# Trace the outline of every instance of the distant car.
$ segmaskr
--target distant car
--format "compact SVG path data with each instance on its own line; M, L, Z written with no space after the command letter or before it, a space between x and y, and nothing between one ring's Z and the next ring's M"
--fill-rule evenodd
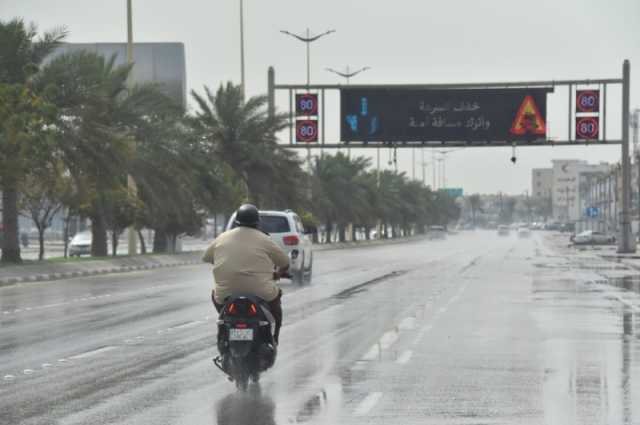
M284 211L259 211L260 217L260 229L270 235L271 239L287 253L290 259L290 273L293 278L293 282L299 284L307 283L311 281L313 261L312 243L309 237L306 233L301 220L297 214L289 209ZM235 212L231 217L227 225L227 230L235 228Z
M531 235L531 230L527 227L520 227L517 234L519 238L529 238Z
M84 231L76 234L71 240L69 247L69 256L73 257L75 256L79 257L82 255L90 255L91 253L92 235L90 231Z
M577 245L584 245L609 244L613 244L616 240L615 236L606 234L601 232L588 230L582 232L578 234L573 237L573 243Z
M428 239L435 240L437 240L446 239L447 233L446 229L442 226L435 225L431 226L430 225L427 235Z
M498 230L497 232L499 236L509 236L510 234L510 227L506 225L500 225L498 226Z
M544 226L544 230L553 231L557 231L561 229L561 223L551 222L550 223L546 223Z

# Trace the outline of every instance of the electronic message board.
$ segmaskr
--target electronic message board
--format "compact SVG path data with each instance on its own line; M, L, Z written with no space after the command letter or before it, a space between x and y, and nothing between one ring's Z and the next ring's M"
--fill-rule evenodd
M482 89L410 89L390 87L379 87L363 88L341 88L341 141L380 141L384 142L407 141L457 141L489 142L530 141L546 138L546 97L552 88Z

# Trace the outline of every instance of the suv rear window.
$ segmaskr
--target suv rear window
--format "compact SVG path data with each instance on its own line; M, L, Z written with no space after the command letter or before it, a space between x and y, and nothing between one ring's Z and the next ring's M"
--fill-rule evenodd
M285 233L290 232L290 228L289 223L286 217L281 216L269 215L261 215L260 220L260 227L264 232L271 233Z

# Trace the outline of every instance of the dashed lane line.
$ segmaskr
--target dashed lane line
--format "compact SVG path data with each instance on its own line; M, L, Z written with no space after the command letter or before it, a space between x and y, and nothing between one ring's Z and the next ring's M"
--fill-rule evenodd
M354 416L363 416L370 412L380 400L383 394L382 392L372 392L358 405L354 411Z
M107 347L102 347L100 348L75 355L68 358L70 360L75 360L87 358L91 357L111 351L118 348L118 346L105 346Z
M396 361L396 363L403 365L408 363L412 357L413 355L413 351L409 350L405 350Z

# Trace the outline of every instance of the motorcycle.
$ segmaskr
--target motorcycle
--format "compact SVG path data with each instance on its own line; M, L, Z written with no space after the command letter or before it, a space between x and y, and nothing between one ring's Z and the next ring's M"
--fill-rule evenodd
M217 343L219 354L213 361L220 370L227 375L229 380L236 383L237 388L242 391L246 391L250 380L255 383L259 382L260 374L273 366L277 355L277 345L274 340L275 320L266 302L258 297L247 295L234 295L227 299L219 317Z

